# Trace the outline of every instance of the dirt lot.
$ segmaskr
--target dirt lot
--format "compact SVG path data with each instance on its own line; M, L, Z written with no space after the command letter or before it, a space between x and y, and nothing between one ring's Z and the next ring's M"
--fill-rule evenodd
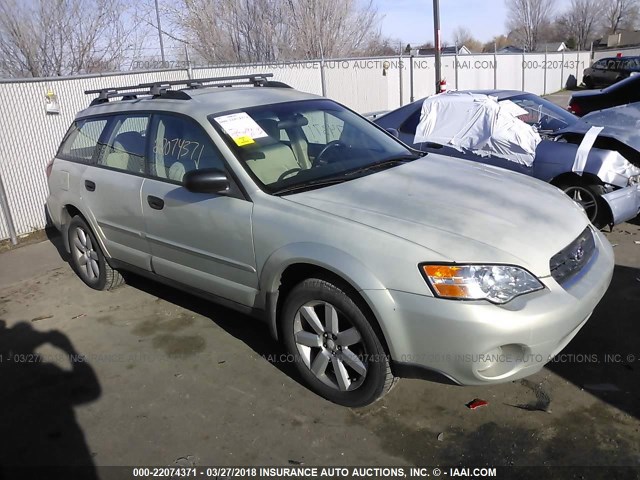
M107 294L86 288L65 262L56 238L0 254L0 418L0 464L177 465L324 465L640 465L640 243L640 226L626 223L607 236L615 246L617 264L612 286L589 322L558 359L536 375L525 380L492 387L458 387L405 379L383 400L368 408L353 410L330 404L301 386L290 364L278 362L281 348L271 340L265 324L138 277L129 277L129 285ZM464 405L476 397L487 400L490 405L471 411ZM84 361L69 362L69 355L84 355Z

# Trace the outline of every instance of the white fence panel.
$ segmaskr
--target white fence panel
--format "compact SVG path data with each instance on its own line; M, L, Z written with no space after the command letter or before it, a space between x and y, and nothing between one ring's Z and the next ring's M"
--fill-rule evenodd
M398 62L398 58L393 57L389 58L382 58L326 61L325 68L326 96L339 102L358 112L363 113L374 111L386 110L398 106L395 104L389 105L388 93L390 88L389 83L389 75L384 75L385 62Z
M186 69L151 72L0 82L0 130L2 134L0 145L0 171L18 236L45 226L44 205L47 193L45 166L53 156L63 136L77 112L87 107L91 98L83 94L86 90L166 80L184 80L188 76ZM435 93L435 58L431 57L388 57L326 61L325 68L326 95L361 113L393 109L410 102L412 93L415 101ZM590 65L590 52L568 52L561 54L544 54L459 55L456 71L456 56L443 56L442 61L442 75L449 89L457 89L524 89L539 94L554 92L563 87L572 74L580 83L583 69ZM274 80L283 81L297 89L322 95L322 73L320 61L263 65L231 65L208 68L192 69L193 78L274 72ZM57 95L61 114L45 114L45 95L50 89ZM0 240L9 237L6 223L0 212ZM636 54L631 49L625 54Z
M522 90L523 80L523 55L519 54L502 54L500 55L496 55L496 66L497 72L496 76L498 89L513 90Z

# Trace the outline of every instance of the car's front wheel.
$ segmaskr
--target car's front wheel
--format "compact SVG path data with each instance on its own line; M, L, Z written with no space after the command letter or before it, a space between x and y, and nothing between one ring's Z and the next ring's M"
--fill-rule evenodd
M586 88L589 89L593 89L595 85L593 81L589 76L583 78L583 82Z
M120 273L109 265L92 231L83 218L79 216L75 216L70 222L68 230L68 238L70 251L71 255L70 262L73 269L83 282L90 287L97 290L109 290L121 285L124 281Z
M389 359L372 325L367 317L366 308L359 306L361 300L345 286L319 278L310 278L295 286L286 298L281 314L280 324L283 341L303 378L311 389L328 400L348 407L358 407L371 404L389 391L395 383L390 367Z
M611 217L606 201L601 197L605 192L601 185L589 184L574 184L570 185L564 185L560 187L565 193L577 203L581 205L592 224L598 228L602 228L610 223Z

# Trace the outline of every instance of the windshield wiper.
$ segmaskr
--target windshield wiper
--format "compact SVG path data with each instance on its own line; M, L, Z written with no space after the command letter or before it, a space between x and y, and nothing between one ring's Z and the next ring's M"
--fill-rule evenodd
M281 195L294 192L301 191L309 190L313 189L345 182L350 179L343 176L339 177L332 177L325 179L309 181L282 188L271 193L274 195Z
M357 177L362 176L361 174L372 170L377 170L385 168L390 168L399 164L415 160L427 154L420 152L415 154L408 154L391 157L376 163L352 170L346 171L341 174L324 179L312 180L280 189L271 193L274 195L279 195L312 189L342 183Z
M407 154L390 157L384 160L345 172L345 176L351 177L362 173L374 170L380 170L385 168L389 168L418 159L427 154L426 151L414 154Z

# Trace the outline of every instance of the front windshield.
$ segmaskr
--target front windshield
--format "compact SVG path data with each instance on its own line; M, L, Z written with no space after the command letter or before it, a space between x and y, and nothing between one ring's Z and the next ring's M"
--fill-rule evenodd
M524 122L535 127L541 132L554 132L575 123L578 119L574 115L558 106L544 99L534 95L528 94L525 94L507 98L511 101L528 112L517 117Z
M310 100L266 105L210 116L210 120L218 129L243 165L266 192L275 193L311 183L316 184L326 180L345 177L348 173L391 160L412 157L413 153L397 141L366 120L330 100Z

